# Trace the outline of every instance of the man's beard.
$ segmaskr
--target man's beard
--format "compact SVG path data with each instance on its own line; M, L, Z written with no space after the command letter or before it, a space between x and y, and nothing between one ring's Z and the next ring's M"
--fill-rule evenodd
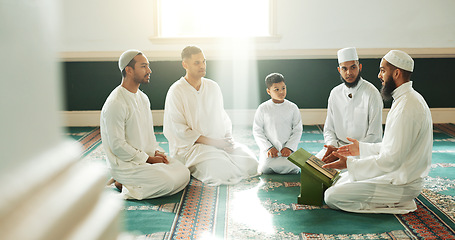
M386 79L385 79L384 84L381 89L381 95L384 101L390 101L392 98L392 93L396 88L396 84L393 79L394 78L390 77Z
M348 88L352 88L356 86L358 83L360 79L360 71L356 78L354 82L350 83L345 80L342 76L340 73L340 78L345 84Z
M142 84L146 84L149 83L150 80L148 78L148 74L142 77L135 77L134 80L136 83Z

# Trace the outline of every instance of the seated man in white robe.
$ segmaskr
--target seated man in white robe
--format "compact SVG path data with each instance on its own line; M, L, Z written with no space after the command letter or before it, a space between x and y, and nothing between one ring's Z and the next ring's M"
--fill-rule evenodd
M189 170L180 162L166 156L158 144L155 137L149 99L139 88L140 84L149 82L151 71L148 61L144 54L137 50L128 50L121 55L119 61L119 67L123 77L121 84L114 89L108 97L101 111L100 126L102 141L108 159L107 164L116 186L121 190L124 198L141 200L175 194L185 188L190 178Z
M370 143L360 142L355 139L348 138L353 144L340 147L334 154L340 160L324 165L324 167L347 169L336 183L325 192L325 201L329 207L346 211L364 213L379 213L404 214L417 210L414 200L421 192L424 180L430 169L432 154L433 137L431 113L423 97L413 89L410 79L414 66L414 61L407 53L397 50L392 50L384 56L380 64L380 71L378 76L382 82L383 86L381 92L384 99L394 99L386 121L384 140L380 143ZM344 156L359 156L359 158L346 157Z
M319 159L328 157L333 160L337 159L330 153L339 147L349 143L347 137L355 138L361 141L373 143L380 142L382 138L382 115L383 103L378 89L372 84L361 77L362 64L359 63L359 59L355 47L340 49L337 53L339 65L338 70L341 80L344 82L333 88L329 95L327 111L327 115L324 127L324 137L325 147L316 155Z
M190 169L192 176L210 185L234 184L246 178L257 175L258 162L252 152L243 145L235 142L232 138L232 123L224 109L222 93L217 83L204 77L206 73L206 59L201 49L194 46L188 46L182 50L182 64L187 74L175 82L170 88L166 96L164 122L164 133L169 142L170 154L183 162Z

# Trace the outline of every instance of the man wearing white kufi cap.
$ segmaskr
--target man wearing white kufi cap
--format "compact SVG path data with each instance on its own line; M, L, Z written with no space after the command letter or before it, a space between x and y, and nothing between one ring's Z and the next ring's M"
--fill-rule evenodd
M356 49L353 47L347 47L339 50L337 54L339 63L338 70L341 79L343 83L333 88L329 95L327 111L327 115L324 127L324 138L325 146L316 156L324 161L332 161L338 159L330 153L339 147L349 143L348 137L359 139L362 141L371 143L380 142L382 138L382 113L383 103L378 90L375 86L361 77L362 64L360 64Z
M341 159L325 166L340 169L347 168L347 172L343 173L340 179L325 192L325 201L331 208L354 212L405 214L417 210L414 200L421 192L424 179L428 174L431 163L433 138L432 125L432 120L429 108L421 95L413 89L410 79L414 66L414 61L409 55L402 51L392 50L384 56L380 64L379 78L382 82L383 87L381 92L384 99L394 99L387 117L383 141L379 143L366 143L349 138L353 144L341 147L334 154ZM346 156L359 156L358 158L344 157Z
M140 199L154 198L166 195L171 195L180 191L188 184L190 176L189 170L179 161L169 158L159 146L155 138L149 98L139 89L140 84L149 82L151 71L148 60L144 54L137 50L127 50L120 56L118 64L123 77L121 84L114 89L108 97L101 111L100 126L102 141L108 159L107 164L116 187L120 189L124 198L142 200Z

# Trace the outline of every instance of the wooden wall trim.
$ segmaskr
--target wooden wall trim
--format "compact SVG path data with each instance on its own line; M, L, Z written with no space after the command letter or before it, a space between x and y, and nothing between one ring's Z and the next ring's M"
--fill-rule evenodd
M339 49L293 49L281 50L277 49L273 50L268 49L266 50L257 50L255 55L251 56L259 60L278 59L336 59L336 54ZM94 61L117 61L122 52L123 51L81 51L77 52L60 52L59 56L61 62ZM414 58L455 58L455 48L398 48L410 54ZM176 61L180 60L180 53L181 49L176 50L164 51L154 50L150 51L144 50L150 61ZM358 48L357 50L360 58L382 58L391 48ZM208 60L225 59L224 55L218 51L213 49L203 49Z
M92 126L99 126L100 115L101 111L61 111L61 117L62 117L64 126L69 127ZM303 125L324 124L326 116L326 109L300 109ZM246 109L244 110L226 110L233 123L237 125L251 125L254 118L255 109ZM455 108L431 108L432 118L434 123L455 123ZM162 126L163 122L164 110L152 110L153 120L155 126ZM385 120L390 109L383 109L383 124Z

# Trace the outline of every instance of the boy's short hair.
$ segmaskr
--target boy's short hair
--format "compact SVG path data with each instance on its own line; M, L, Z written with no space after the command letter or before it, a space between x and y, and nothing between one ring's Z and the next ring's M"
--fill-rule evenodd
M268 89L275 83L285 82L284 76L282 74L278 73L271 73L265 78L265 82Z
M203 50L196 46L187 46L182 50L181 55L182 60L184 60L188 58L191 58L192 55L197 54L201 52Z

